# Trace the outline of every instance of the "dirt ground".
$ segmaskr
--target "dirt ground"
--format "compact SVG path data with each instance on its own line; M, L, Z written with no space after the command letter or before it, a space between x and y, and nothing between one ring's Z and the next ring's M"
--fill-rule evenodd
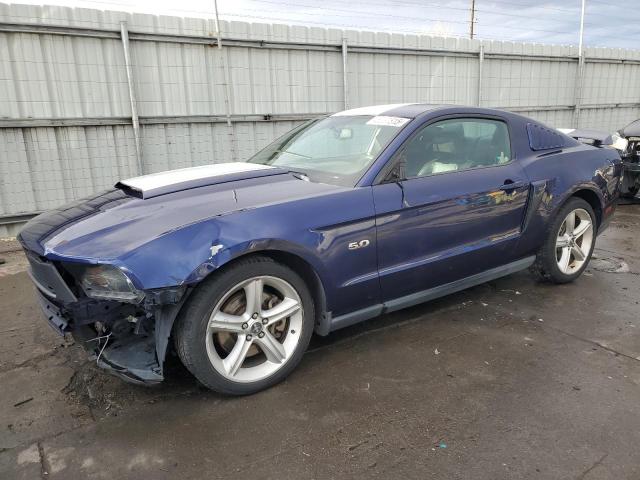
M37 307L21 254L8 252L10 243L0 243L0 304L0 479L153 479L274 478L541 479L640 479L640 205L620 207L609 230L598 241L592 265L576 283L562 286L539 284L526 271L342 331L325 338L315 338L301 365L287 381L267 391L245 398L227 398L203 390L175 359L170 360L167 383L151 388L129 385L96 369L79 347L52 334Z

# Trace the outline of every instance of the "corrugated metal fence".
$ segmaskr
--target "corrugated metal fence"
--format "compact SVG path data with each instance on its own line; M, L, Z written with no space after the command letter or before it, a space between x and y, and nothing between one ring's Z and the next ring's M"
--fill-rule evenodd
M574 47L458 39L292 26L221 22L222 42L218 46L214 21L94 10L0 4L0 235L14 234L25 217L111 186L120 178L174 168L243 159L302 120L348 107L387 103L416 102L464 104L498 107L520 112L553 125L614 130L640 116L640 51L588 47L580 59Z

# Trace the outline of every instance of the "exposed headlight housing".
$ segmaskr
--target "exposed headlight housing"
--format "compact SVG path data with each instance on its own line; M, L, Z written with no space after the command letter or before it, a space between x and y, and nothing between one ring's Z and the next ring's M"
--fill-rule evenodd
M133 303L139 303L144 297L144 293L136 289L131 281L123 271L116 267L111 265L88 266L81 275L80 284L86 295L92 298L119 301Z
M629 143L627 139L621 136L616 132L616 133L612 134L611 139L611 147L617 150L622 153L624 153L627 149Z

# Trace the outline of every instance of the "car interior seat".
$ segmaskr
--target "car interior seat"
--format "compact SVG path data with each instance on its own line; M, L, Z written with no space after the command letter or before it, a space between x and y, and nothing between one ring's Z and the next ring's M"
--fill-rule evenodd
M427 148L427 154L417 174L418 176L422 176L450 171L454 171L459 168L459 164L462 160L462 152L459 150L465 139L462 125L447 125L434 133L431 143Z

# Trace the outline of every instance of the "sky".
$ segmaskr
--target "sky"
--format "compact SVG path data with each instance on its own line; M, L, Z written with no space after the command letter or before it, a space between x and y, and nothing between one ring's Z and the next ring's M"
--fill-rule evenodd
M302 0L218 0L219 17L223 20L294 24L403 33L412 33L464 37L469 38L471 0L326 0L322 1ZM579 39L581 0L548 1L532 0L475 0L476 9L475 38L491 40L504 40L566 45L578 45ZM640 0L586 0L584 45L640 49ZM10 3L50 4L190 17L213 17L214 0L54 0L44 1L24 0ZM629 7L636 3L636 8Z

